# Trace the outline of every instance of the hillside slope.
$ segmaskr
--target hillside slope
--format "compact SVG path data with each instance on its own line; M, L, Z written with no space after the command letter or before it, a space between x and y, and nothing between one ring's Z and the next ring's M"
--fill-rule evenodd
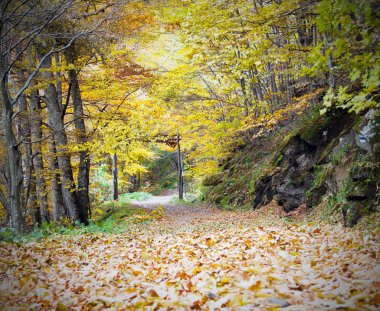
M380 168L378 158L379 132L379 111L370 111L361 116L350 114L343 110L332 110L324 116L309 111L308 117L301 120L286 123L277 131L248 143L224 164L220 173L204 180L205 199L221 206L244 206L256 209L268 204L273 200L287 212L302 206L314 209L322 202L334 210L340 210L343 214L345 224L349 226L355 225L362 215L379 210L379 186Z

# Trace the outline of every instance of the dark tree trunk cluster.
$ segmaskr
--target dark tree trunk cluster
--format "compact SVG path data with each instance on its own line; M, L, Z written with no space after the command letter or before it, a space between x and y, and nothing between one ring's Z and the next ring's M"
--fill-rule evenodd
M72 1L63 1L49 4L48 9L45 2L39 0L27 1L4 0L0 2L0 93L3 139L0 143L6 148L6 160L1 168L0 203L7 211L9 225L22 233L26 228L26 220L29 216L35 225L69 217L72 221L87 224L90 210L89 183L90 155L84 146L87 139L78 71L73 68L77 65L76 40L87 35L99 27L102 23L94 24L93 30L74 27L65 39L58 39L64 31L59 26L69 17L65 13L70 10L79 17L84 13L72 5ZM71 123L75 126L77 144L81 146L80 152L75 154L69 148L67 130ZM78 181L74 182L74 172L72 161L73 156L79 158ZM63 84L66 79L69 85L64 103L64 98ZM67 114L68 107L72 107L74 112L73 118ZM94 15L105 12L94 6ZM60 67L65 68L66 72L60 72Z

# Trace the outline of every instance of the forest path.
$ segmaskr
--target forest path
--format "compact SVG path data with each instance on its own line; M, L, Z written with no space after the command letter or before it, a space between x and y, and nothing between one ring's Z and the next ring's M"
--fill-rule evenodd
M170 210L173 205L175 205L170 202L176 197L175 191L173 190L169 190L163 195L161 195L153 196L145 200L140 201L136 200L131 201L131 204L142 207L148 209L153 209L161 205L166 206L164 207L168 209L166 210Z
M205 223L214 222L220 220L226 220L227 216L229 213L206 205L196 204L187 205L183 204L173 203L174 198L179 197L176 191L171 190L162 195L154 196L148 199L141 201L136 201L138 200L131 201L132 204L145 209L149 212L162 205L165 209L165 217L157 222L157 224L165 226L172 229L175 228L181 229L187 226L198 225ZM236 213L234 217L238 216Z
M188 204L175 202L174 198L178 198L178 192L174 189L164 191L161 195L153 196L148 199L139 201L135 200L129 202L138 207L145 209L148 213L160 206L165 207L165 218L158 220L156 224L152 224L153 228L158 222L158 225L164 225L168 228L173 229L178 229L203 227L208 224L212 226L219 224L230 227L241 225L246 226L251 226L254 224L267 226L274 223L283 224L293 220L300 221L305 218L304 208L302 208L291 213L284 212L282 207L272 203L259 210L223 210L205 203L198 203Z
M380 306L380 234L379 230L368 232L344 228L338 225L324 226L309 223L302 225L281 222L280 218L269 217L259 218L268 213L272 213L274 207L255 211L225 211L201 205L185 206L168 202L169 198L165 196L140 202L139 206L151 210L164 202L167 214L160 220L131 224L127 231L119 234L87 234L72 236L53 236L40 241L21 244L0 242L2 253L0 260L0 310L7 310L240 310L333 310L342 309L379 310Z
M251 220L258 216L256 213L252 211L232 212L226 211L204 204L191 204L177 203L173 202L175 198L178 198L178 194L176 190L169 190L162 194L164 195L153 196L148 199L140 201L135 200L130 203L134 205L143 208L149 212L160 206L165 207L165 217L157 221L158 226L165 225L165 227L172 229L183 229L187 227L203 225L208 223L212 224L220 222L226 223L227 222L233 225L244 220Z

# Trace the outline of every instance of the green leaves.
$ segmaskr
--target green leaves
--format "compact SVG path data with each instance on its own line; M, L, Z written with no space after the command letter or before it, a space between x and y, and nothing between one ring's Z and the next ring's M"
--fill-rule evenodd
M333 95L332 90L329 90L324 98L324 104L326 108L321 111L324 112L334 104L353 112L358 113L365 110L378 107L378 105L373 97L379 90L379 80L380 72L378 63L380 58L379 50L373 43L375 39L379 34L378 22L374 8L374 1L352 1L350 2L338 0L340 1L322 1L318 7L317 26L323 37L328 38L328 44L322 42L310 53L309 58L313 68L307 73L314 75L319 71L335 76L337 87L334 91L337 95ZM332 55L333 68L327 68L328 55ZM344 77L349 76L349 80Z
M323 99L324 101L324 105L328 108L332 107L333 101L335 98L334 92L333 89L329 88L325 95Z
M321 114L325 113L330 108L335 104L339 107L347 109L351 112L359 113L362 111L373 108L379 108L379 103L372 96L379 91L380 83L380 65L376 64L372 69L368 71L363 75L358 68L354 68L350 75L351 82L361 82L363 89L359 92L350 92L350 86L339 86L338 90L336 94L331 88L327 91L323 101L325 108L321 109Z

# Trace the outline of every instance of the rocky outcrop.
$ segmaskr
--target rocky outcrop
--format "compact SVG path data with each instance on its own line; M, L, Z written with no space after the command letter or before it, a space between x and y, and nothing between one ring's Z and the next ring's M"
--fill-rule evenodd
M355 225L362 216L376 210L380 202L380 194L378 190L380 187L380 167L379 163L359 162L353 165L350 171L347 188L345 196L346 201L342 205L342 209L345 225L350 227Z
M322 117L317 110L314 117L298 120L296 126L290 121L278 130L287 134L273 133L248 143L222 165L223 171L206 179L203 184L205 199L221 207L249 205L256 209L268 204L273 200L287 212L291 211L301 206L307 208L327 207L337 215L341 210L346 226L355 225L361 216L377 209L380 211L380 186L379 182L380 144L380 111L370 111L361 116L339 109L332 110Z
M317 164L324 161L325 154L329 154L326 149L332 149L335 144L339 142L338 138L350 130L355 120L355 116L341 110L331 112L327 117L317 117L311 122L307 124L285 144L278 157L282 160L278 161L276 170L258 180L256 184L255 191L256 196L253 202L253 208L257 208L264 205L272 198L288 212L306 203L311 204L319 199L325 193L326 188L321 185L318 189L318 196L308 200L307 193L313 186L313 182L315 175L315 169Z

